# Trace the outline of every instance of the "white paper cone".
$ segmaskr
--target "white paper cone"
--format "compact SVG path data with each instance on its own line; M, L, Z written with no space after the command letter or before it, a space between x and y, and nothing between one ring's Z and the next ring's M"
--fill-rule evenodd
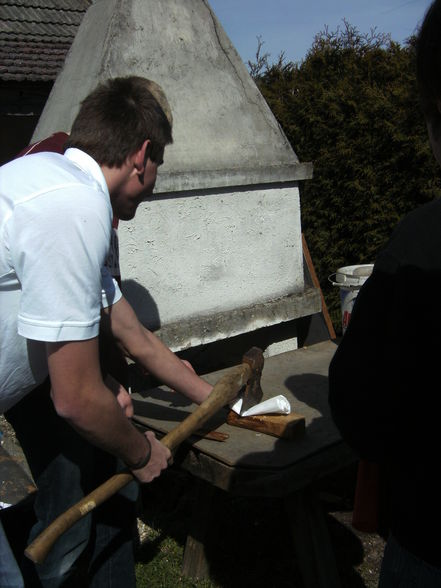
M241 413L242 402L242 398L239 398L235 403L230 406L233 411L242 416L248 416L268 414L290 414L291 410L289 401L282 395L278 395L259 404L254 406L247 410Z

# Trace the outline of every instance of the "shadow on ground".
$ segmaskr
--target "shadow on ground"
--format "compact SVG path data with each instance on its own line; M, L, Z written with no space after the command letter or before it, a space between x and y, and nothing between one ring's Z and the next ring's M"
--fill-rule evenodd
M303 587L282 501L277 499L235 497L221 491L210 517L210 532L206 544L206 552L210 570L211 582L182 584L190 586L208 586L230 588L257 587L268 588ZM384 544L382 539L376 536L356 532L351 526L353 499L356 469L352 466L316 484L326 516L329 531L343 588L374 588L378 582L378 573ZM164 538L170 538L178 545L177 558L181 558L196 501L196 482L189 474L172 468L151 485L143 488L141 518L145 524L156 530L154 537L146 540L138 549L137 562L148 565L159 555ZM176 582L171 580L162 586L174 586Z

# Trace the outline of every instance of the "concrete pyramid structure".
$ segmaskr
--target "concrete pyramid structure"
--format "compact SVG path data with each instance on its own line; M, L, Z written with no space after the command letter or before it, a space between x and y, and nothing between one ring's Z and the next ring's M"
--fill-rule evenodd
M206 0L95 0L85 16L32 139L40 139L57 130L69 130L82 99L103 79L134 74L151 78L163 87L171 105L174 121L174 144L166 149L165 162L158 177L156 196L142 204L135 219L120 226L121 262L126 293L143 321L150 326L159 327L168 343L176 349L208 342L319 311L318 293L307 292L304 285L298 181L312 177L312 165L300 162Z

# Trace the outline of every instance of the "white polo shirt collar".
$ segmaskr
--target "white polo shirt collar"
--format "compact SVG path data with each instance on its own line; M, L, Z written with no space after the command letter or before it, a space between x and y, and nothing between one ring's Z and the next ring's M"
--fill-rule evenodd
M75 148L68 148L65 152L64 156L78 167L86 174L95 180L100 186L104 193L110 197L105 178L99 165L94 159L82 150Z

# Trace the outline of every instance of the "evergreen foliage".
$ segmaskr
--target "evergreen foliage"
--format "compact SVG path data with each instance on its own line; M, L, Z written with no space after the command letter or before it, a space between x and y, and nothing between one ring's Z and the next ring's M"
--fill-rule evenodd
M335 32L325 30L317 35L305 59L300 63L286 62L282 53L276 63L269 65L267 54L261 54L263 42L259 39L255 63L248 63L251 73L301 161L313 161L315 177L301 185L302 227L337 331L340 323L339 291L328 283L328 276L341 266L373 262L401 217L412 209L438 196L441 189L439 170L430 149L424 120L418 102L414 62L414 38L402 46L374 30L367 34L363 34L344 20L344 26Z

